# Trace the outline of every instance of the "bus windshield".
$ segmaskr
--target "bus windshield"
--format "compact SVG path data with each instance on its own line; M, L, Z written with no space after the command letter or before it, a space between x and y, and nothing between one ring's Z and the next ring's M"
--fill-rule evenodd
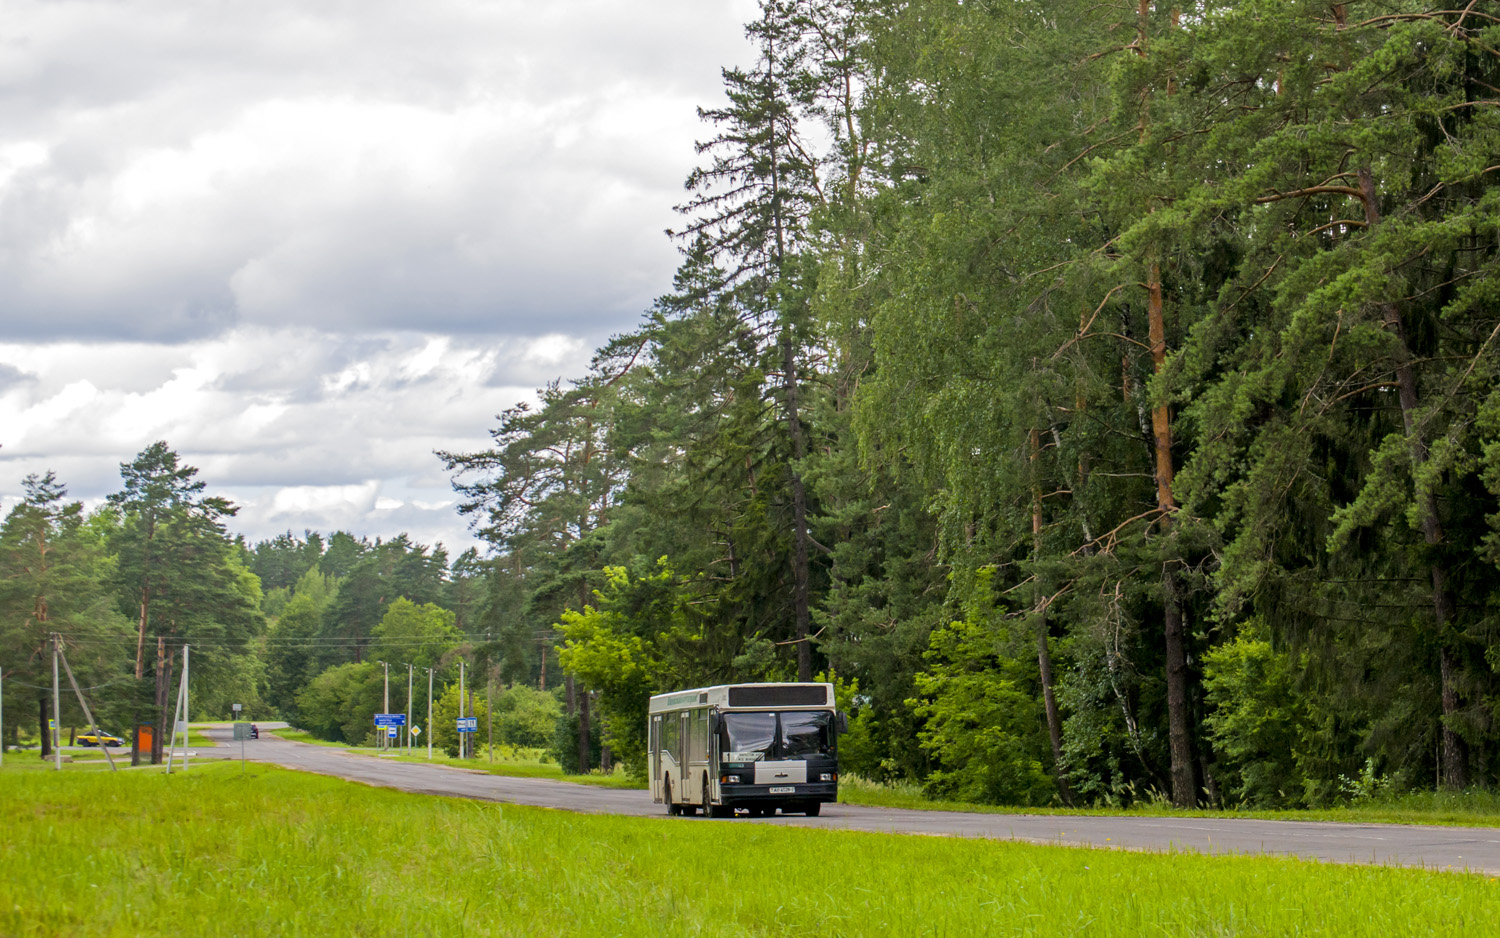
M809 755L826 754L830 753L830 714L825 711L807 711L803 712L784 712L780 714L781 728L780 750L782 759L802 758Z
M758 761L764 759L803 759L810 755L828 754L832 751L831 736L831 714L824 711L791 711L781 713L757 712L725 713L720 720L720 751L728 761Z
M723 714L721 721L721 752L736 754L736 761L753 761L768 757L776 738L776 714L765 712Z

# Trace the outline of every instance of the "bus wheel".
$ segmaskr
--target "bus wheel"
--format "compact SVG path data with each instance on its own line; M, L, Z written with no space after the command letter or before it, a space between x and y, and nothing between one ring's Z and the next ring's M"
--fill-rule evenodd
M673 801L671 783L669 778L665 778L663 783L664 787L664 799L666 803L666 813L670 816L676 816L680 814L680 806Z
M805 815L808 817L819 817L822 804L814 802L806 805L804 811Z

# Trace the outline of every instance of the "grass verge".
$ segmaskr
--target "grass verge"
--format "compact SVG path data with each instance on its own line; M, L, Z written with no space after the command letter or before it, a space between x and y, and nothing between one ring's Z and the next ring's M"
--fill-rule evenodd
M529 758L499 757L491 764L483 754L473 759L457 759L435 751L430 761L427 757L425 747L417 747L420 755L383 757L394 761L440 765L467 769L510 777L541 778L603 787L629 789L644 789L646 784L619 771L612 774L568 775L557 764ZM353 746L321 740L302 730L285 729L274 731L274 735L287 740L343 749L362 755L378 756L380 751L372 748Z
M0 934L91 936L162 935L613 935L705 934L770 935L1236 935L1362 936L1483 934L1500 918L1500 882L1484 876L1330 865L1297 860L1115 852L953 839L822 831L769 825L592 816L408 794L263 766L210 765L183 776L15 773L0 780Z
M270 731L270 735L286 740L305 743L333 748L348 749L354 751L361 751L359 747L352 746L346 743L328 741L316 737L307 731L297 729L287 728ZM375 749L364 750L373 754Z
M457 759L435 752L431 760L426 759L425 753L420 756L393 756L394 761L442 765L456 767L510 777L541 778L601 787L627 789L643 789L647 787L644 781L633 778L619 771L609 775L596 774L580 775L565 774L558 765L534 760L516 759L506 760L498 759L492 764L482 755L472 759Z
M982 813L1048 815L1240 818L1276 820L1452 826L1500 827L1500 794L1485 791L1409 793L1347 806L1314 809L1270 810L1239 809L1217 810L1181 810L1162 803L1137 804L1127 808L1105 806L1078 808L980 805L929 799L918 784L891 784L872 782L847 773L840 778L839 801L846 804L907 809Z

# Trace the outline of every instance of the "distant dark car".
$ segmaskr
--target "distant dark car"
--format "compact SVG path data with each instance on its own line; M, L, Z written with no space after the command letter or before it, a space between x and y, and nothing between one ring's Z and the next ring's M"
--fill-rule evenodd
M249 733L251 739L258 739L259 735L258 730L258 726L255 724L251 724Z

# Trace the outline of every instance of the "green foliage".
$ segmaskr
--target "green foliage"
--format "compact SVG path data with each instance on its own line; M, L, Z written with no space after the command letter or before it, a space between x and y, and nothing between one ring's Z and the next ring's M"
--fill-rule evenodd
M1221 777L1228 800L1253 806L1296 803L1304 784L1297 757L1306 727L1305 703L1294 687L1293 664L1288 655L1274 651L1263 623L1251 622L1233 640L1208 650L1203 658L1205 701L1212 710L1203 722L1224 770Z
M378 664L369 661L335 666L317 675L298 695L296 701L302 727L323 739L358 745L365 743L374 733L374 714L380 712L383 702L384 672Z
M536 690L526 685L513 685L501 689L497 687L494 714L496 743L516 747L537 748L546 747L552 742L559 721L562 717L562 706L555 693Z
M929 671L915 676L919 696L911 706L926 722L920 734L921 744L934 756L937 767L928 778L927 788L934 796L983 803L1046 804L1055 798L1056 788L1045 767L1045 743L1039 719L1037 697L1030 687L1036 678L1023 663L1005 655L1006 635L966 619L933 632Z
M652 573L633 575L622 567L605 568L606 586L595 593L596 605L565 612L559 627L565 642L559 659L585 686L599 690L598 708L606 742L633 773L643 774L648 696L674 688L696 685L700 677L706 682L704 646L708 624L702 612L694 606L690 583L677 576L663 558Z
M433 603L418 604L399 596L389 606L382 619L371 632L372 643L369 654L379 660L409 663L420 669L434 667L459 644L462 637L456 626L456 614Z

